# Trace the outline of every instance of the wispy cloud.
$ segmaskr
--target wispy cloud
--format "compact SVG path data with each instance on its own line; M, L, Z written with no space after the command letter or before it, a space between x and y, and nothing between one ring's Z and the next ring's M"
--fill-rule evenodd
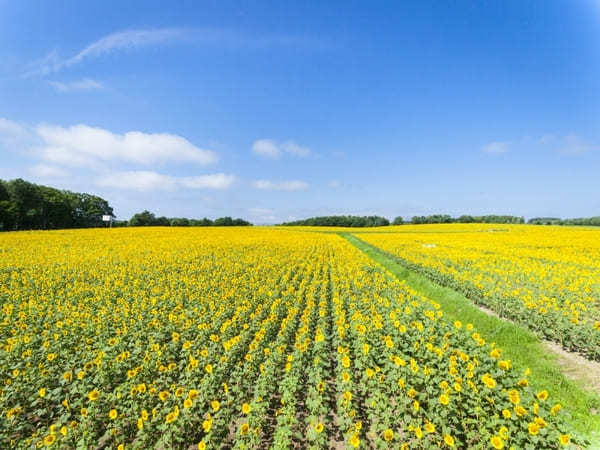
M95 80L89 79L83 79L76 81L69 82L49 81L48 83L59 92L63 93L76 91L97 90L105 88L101 83Z
M594 144L590 142L581 136L575 134L563 135L549 133L538 136L525 136L508 141L497 141L486 144L481 149L484 153L493 154L502 154L512 150L521 152L536 149L539 151L552 152L564 155L576 156L595 151L600 151L600 145Z
M232 186L235 180L235 176L221 173L187 177L178 177L162 174L152 171L122 171L107 174L100 176L96 179L96 184L99 186L127 190L133 190L143 192L166 190L174 190L180 188L224 190Z
M276 223L281 221L277 215L276 215L274 210L266 208L248 208L249 217L251 221L255 223L262 224Z
M80 63L87 59L97 57L112 52L138 48L167 42L182 39L186 34L186 30L179 28L164 28L160 29L130 30L120 31L107 35L88 45L76 54L68 58L61 58L55 50L51 52L45 57L38 61L32 64L32 68L24 74L25 76L42 75L42 76L57 72L63 69Z
M32 176L40 178L60 178L69 176L70 172L62 168L45 164L39 164L30 168L29 172Z
M600 146L591 144L581 137L576 135L569 135L561 139L558 145L558 149L560 153L567 155L578 155L586 153L593 151L600 150Z
M271 139L259 139L254 142L252 146L252 151L259 156L272 159L278 159L285 153L302 158L310 156L312 154L312 150L308 147L299 145L291 139L283 142L279 142Z
M510 142L495 141L487 144L482 147L482 152L490 154L499 154L508 152L510 148Z
M262 190L292 191L306 190L310 186L305 182L300 180L296 180L282 181L276 182L268 180L258 180L254 182L255 188Z
M172 27L150 29L122 30L106 35L91 43L72 56L64 58L60 56L55 49L43 58L34 62L23 76L45 76L79 64L87 60L111 53L176 42L200 43L209 44L220 44L233 47L268 48L275 46L299 46L322 47L326 45L322 39L285 35L256 36L248 35L237 31L225 29Z

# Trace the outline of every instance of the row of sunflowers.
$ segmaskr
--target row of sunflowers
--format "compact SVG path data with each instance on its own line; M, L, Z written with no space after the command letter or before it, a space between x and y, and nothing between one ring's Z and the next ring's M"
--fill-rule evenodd
M565 349L580 352L593 360L600 360L600 234L597 230L523 225L450 225L425 226L408 232L356 234L359 238L394 256L407 266L426 275L435 281L460 291L477 303L481 304L510 319L520 323L542 337L560 343Z

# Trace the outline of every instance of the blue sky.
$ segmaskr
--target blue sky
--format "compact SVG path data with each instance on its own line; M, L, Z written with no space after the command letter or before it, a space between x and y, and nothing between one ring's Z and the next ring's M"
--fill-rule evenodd
M61 188L95 193L108 199L122 220L145 208L166 216L211 217L234 215L264 224L323 214L379 214L389 217L439 213L546 215L566 217L600 215L600 0L343 2L157 1L40 2L0 0L0 179L21 178Z

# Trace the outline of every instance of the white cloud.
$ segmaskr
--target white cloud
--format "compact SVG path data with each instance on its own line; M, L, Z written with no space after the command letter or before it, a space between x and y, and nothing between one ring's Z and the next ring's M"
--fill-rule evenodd
M198 189L228 189L235 181L235 177L232 175L228 175L221 173L205 175L198 176L186 177L181 178L180 182L184 187Z
M509 142L505 142L495 141L497 142L492 142L487 144L482 147L482 151L485 153L494 154L499 154L508 152L510 147L510 143Z
M293 141L287 141L283 143L282 142L281 146L284 151L295 156L302 157L308 157L311 153L311 149L307 147L300 146Z
M28 126L0 117L0 148L11 149L18 149L19 147L32 145L34 138L32 130Z
M264 224L270 224L280 222L280 218L275 215L275 211L271 209L265 208L248 208L248 212L251 220L255 223Z
M293 191L306 190L309 186L306 182L299 180L294 180L275 182L268 180L258 180L254 182L255 188L263 190Z
M176 135L164 133L156 133L150 134L137 131L131 131L124 134L117 134L101 128L91 127L87 125L77 125L69 127L64 127L44 124L36 127L35 131L41 140L41 144L38 150L44 160L54 163L79 167L85 166L93 167L104 161L117 160L141 164L148 164L161 163L170 161L189 162L206 165L217 161L217 156L214 152L196 147L184 138Z
M505 153L513 149L520 151L526 151L536 149L539 151L552 152L570 156L580 155L594 151L600 151L600 145L596 145L588 141L582 137L574 134L562 135L548 133L540 136L524 136L511 142L505 141L492 142L482 147L482 151L491 154L498 154Z
M126 171L122 172L116 172L99 177L96 181L97 186L110 187L119 189L143 191L166 190L171 190L175 188L176 184L173 178L169 176L150 171Z
M83 79L78 81L67 82L49 81L48 83L53 87L59 92L63 93L76 91L95 90L103 89L104 87L100 82L90 79Z
M270 139L259 139L254 142L252 146L252 151L256 154L263 157L274 159L281 157L285 153L302 158L310 156L312 152L310 148L299 145L292 140L288 140L284 142L280 142Z
M281 151L277 144L273 141L268 139L261 139L255 141L252 146L252 151L256 154L265 157L274 159L279 157L281 155Z
M96 184L100 186L128 190L133 190L145 192L163 190L174 190L181 187L195 189L213 189L220 190L229 188L235 180L235 176L221 173L189 177L177 177L161 174L151 171L121 171L107 174L96 179Z
M52 178L65 177L69 175L68 171L62 168L54 166L43 164L39 164L34 166L29 169L29 173L34 176L42 178Z
M328 184L329 186L330 187L335 189L341 187L341 182L338 180L330 180Z
M592 151L600 149L600 146L595 146L589 143L582 138L578 136L574 135L569 135L564 137L561 141L559 145L559 152L563 154L570 155L578 155L586 153Z

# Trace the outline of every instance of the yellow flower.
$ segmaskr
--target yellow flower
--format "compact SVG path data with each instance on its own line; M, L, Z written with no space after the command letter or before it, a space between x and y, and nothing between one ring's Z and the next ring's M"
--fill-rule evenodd
M324 427L324 425L320 422L319 422L314 426L315 430L317 433L321 433L323 431Z
M186 409L191 407L193 406L193 402L190 398L186 398L183 405Z
M509 401L515 405L518 405L520 402L520 396L518 391L514 389L513 389L508 392Z
M248 424L249 423L243 423L241 426L241 434L244 435L248 434L250 428Z
M206 448L206 444L202 441L197 444L197 449L200 450L205 450Z
M98 390L95 389L88 393L88 399L91 401L96 401L99 397L100 394Z
M144 426L142 417L138 418L137 423L137 428L140 430L142 430Z
M220 405L219 401L215 400L214 399L211 403L211 407L215 413L216 412L219 411L220 407Z
M356 432L355 434L353 434L349 441L350 446L354 448L358 448L360 445L360 441L359 436Z
M519 405L515 407L515 413L520 417L521 417L527 414L527 411L523 406Z
M388 429L385 430L383 436L385 441L390 441L394 438L394 434L393 430L392 430L388 428Z
M511 361L509 360L502 360L498 362L498 367L503 370L507 371L510 369L511 365Z
M242 413L246 415L250 413L252 408L251 409L251 405L247 403L243 403L241 408L242 412Z
M164 402L169 396L171 394L167 391L161 391L158 395L160 400Z
M488 373L485 373L481 378L484 384L490 389L491 389L495 388L497 384L493 377Z
M118 414L117 410L115 409L111 409L108 414L110 419L115 420L117 418Z
M545 401L548 397L548 393L546 390L542 390L536 394L536 397L539 399L537 400Z
M88 414L88 410L85 408L81 408L80 412L83 417L86 417Z
M195 389L191 389L188 393L188 398L192 399L190 400L194 400L199 396L199 392Z
M507 419L510 419L511 415L511 412L509 410L505 409L503 409L502 412L503 417Z
M204 430L206 433L210 432L212 425L212 419L209 414L208 418L203 421L202 426Z
M415 436L419 439L421 439L423 435L422 430L420 427L416 427L414 430Z
M449 404L450 400L449 396L445 394L441 394L439 398L439 403L445 406Z
M174 422L177 418L177 415L173 412L169 412L171 413L168 413L165 419L165 423L170 423Z
M448 446L453 447L455 446L455 442L454 438L450 435L449 434L445 434L444 437L444 441Z
M502 439L498 436L493 436L490 440L490 442L493 448L499 450L504 448L504 443Z
M348 391L346 391L343 396L346 401L349 402L352 400L352 393Z
M538 434L540 429L540 426L534 422L528 424L528 430L530 435L534 436Z
M122 443L118 445L117 450L125 450L125 448L124 443L123 445Z
M571 438L569 434L563 434L559 436L559 441L561 445L565 446L569 445L570 441L570 437Z
M551 409L551 413L552 415L556 415L562 408L562 405L557 403Z
M183 395L185 391L183 387L178 387L175 392L175 396L177 397L181 397Z
M213 366L211 364L207 364L205 367L205 371L209 374L211 374L213 371Z
M39 388L39 396L43 398L43 396L44 398L46 394L46 390L45 388L41 388L40 390Z
M424 426L425 430L427 433L431 433L435 432L435 425L433 423L429 422Z
M498 434L501 438L505 440L508 439L508 428L507 428L504 426L499 429Z
M48 435L44 438L44 445L49 446L53 445L56 439L56 436L52 434Z

